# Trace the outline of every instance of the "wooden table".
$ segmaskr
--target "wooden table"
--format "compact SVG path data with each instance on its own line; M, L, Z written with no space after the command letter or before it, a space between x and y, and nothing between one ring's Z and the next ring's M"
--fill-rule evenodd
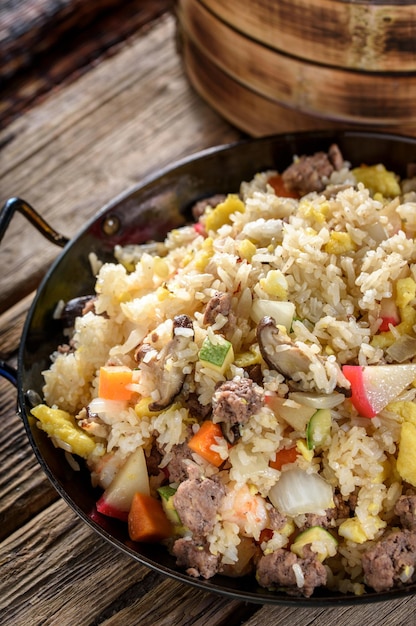
M31 202L57 230L70 237L108 200L149 173L181 157L207 147L237 139L243 135L217 116L190 88L175 47L175 21L170 11L160 12L116 50L74 80L65 82L5 126L0 133L0 202L16 194ZM0 624L20 626L148 625L249 626L307 625L340 626L357 624L398 626L415 624L416 598L409 597L386 603L348 607L310 609L245 603L210 594L159 575L117 551L89 529L56 494L37 463L16 410L16 389L3 378L0 382L0 454L1 462L0 485ZM19 214L15 217L0 248L0 304L0 358L14 366L22 325L39 279L59 250L44 240Z

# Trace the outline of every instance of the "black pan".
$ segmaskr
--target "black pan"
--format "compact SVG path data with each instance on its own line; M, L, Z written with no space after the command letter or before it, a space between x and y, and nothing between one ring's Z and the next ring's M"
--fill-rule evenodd
M58 301L92 293L94 284L88 259L89 252L95 252L101 260L111 260L114 244L143 243L149 240L161 240L170 229L190 220L190 207L198 200L216 193L237 192L241 180L250 180L257 171L271 168L281 170L290 164L294 155L311 154L319 150L327 150L331 143L336 142L347 160L354 165L381 163L405 177L407 164L416 162L416 139L376 133L348 131L344 132L319 132L297 133L244 141L235 144L213 148L193 156L155 175L117 198L104 208L69 242L46 225L27 203L17 198L8 201L0 214L0 238L6 228L15 209L21 211L52 241L65 247L42 281L25 322L19 352L17 373L5 365L0 372L18 385L18 409L34 452L42 468L60 495L86 524L114 546L146 566L184 583L233 598L249 602L306 606L331 606L393 599L416 592L416 584L382 593L371 592L361 597L339 595L331 591L317 590L311 598L298 598L260 588L252 576L239 579L216 576L208 581L191 578L175 566L175 561L162 546L133 544L128 537L126 525L98 514L94 506L99 495L90 485L89 472L83 468L78 472L72 470L65 460L62 451L54 447L44 432L38 429L30 415L33 399L42 395L42 372L49 364L49 355L63 339L60 323L53 320L52 314Z

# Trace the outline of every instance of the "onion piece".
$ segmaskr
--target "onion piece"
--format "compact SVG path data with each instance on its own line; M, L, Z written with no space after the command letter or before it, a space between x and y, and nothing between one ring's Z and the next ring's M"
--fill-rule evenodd
M397 363L403 363L410 360L416 356L416 338L406 334L404 334L397 339L393 344L386 349L386 353Z
M103 419L107 416L110 417L117 416L120 412L126 408L126 403L124 402L97 397L90 402L88 406L89 411L93 414L96 414Z
M367 226L366 225L365 229L368 234L375 242L378 245L388 237L387 233L385 229L379 221Z
M296 468L282 473L280 478L276 484L270 490L268 496L273 505L279 512L293 517L297 515L309 513L323 514L326 509L334 507L333 494L332 486L328 483L320 476L314 473L307 473L306 471Z
M330 409L335 407L342 403L345 399L345 395L337 392L329 394L321 394L306 392L292 392L288 394L288 398L299 404L317 409Z
M278 301L259 299L254 301L251 312L251 316L254 322L257 324L266 316L272 317L277 325L285 326L286 329L289 333L292 323L295 313L295 307L293 303L286 301Z

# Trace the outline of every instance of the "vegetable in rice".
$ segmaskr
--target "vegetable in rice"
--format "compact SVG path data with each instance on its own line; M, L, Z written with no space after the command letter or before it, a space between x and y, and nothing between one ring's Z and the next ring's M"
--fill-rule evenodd
M320 586L360 596L370 589L381 591L416 581L416 180L403 180L379 164L352 169L334 145L328 152L297 159L284 173L263 172L241 185L239 193L198 204L196 223L172 231L155 248L116 248L116 262L103 264L97 273L95 298L83 300L67 340L52 357L51 367L44 373L44 403L32 409L40 427L65 451L84 458L94 483L104 489L97 510L129 522L130 530L139 518L136 501L158 500L168 521L162 534L134 527L134 540L162 540L189 575L209 578L217 573L235 576L254 574L261 586L309 596Z

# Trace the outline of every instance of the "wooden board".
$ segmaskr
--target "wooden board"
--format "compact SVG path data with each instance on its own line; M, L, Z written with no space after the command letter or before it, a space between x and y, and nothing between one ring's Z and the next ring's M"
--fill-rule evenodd
M0 110L0 130L24 111L46 96L51 90L76 79L105 57L113 55L127 40L154 19L170 9L172 0L125 0L121 3L116 0L27 0L19 0L12 2L0 3L0 79L1 87Z
M234 140L242 135L224 121L208 106L202 106L198 97L191 91L175 48L175 22L169 14L157 29L139 35L114 58L105 59L93 73L88 73L55 94L51 93L49 99L6 127L0 134L0 204L10 197L19 196L31 203L55 229L71 238L90 217L115 196L165 165L205 147ZM59 249L44 240L20 215L16 215L0 247L0 266L6 269L0 276L0 309L35 289Z

